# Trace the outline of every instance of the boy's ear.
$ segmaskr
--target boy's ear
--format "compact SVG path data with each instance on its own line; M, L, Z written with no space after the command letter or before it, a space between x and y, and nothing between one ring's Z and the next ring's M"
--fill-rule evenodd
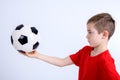
M110 33L106 30L104 30L103 33L103 39L108 38L109 34Z

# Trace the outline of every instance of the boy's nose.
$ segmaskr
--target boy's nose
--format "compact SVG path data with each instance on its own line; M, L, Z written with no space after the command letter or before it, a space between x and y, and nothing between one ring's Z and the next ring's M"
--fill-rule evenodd
M88 38L88 33L86 36L87 40Z

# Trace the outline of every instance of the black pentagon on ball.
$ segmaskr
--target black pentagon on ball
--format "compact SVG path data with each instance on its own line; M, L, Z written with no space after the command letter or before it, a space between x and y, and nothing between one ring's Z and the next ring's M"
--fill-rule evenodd
M23 35L21 35L18 40L23 46L25 44L28 43L28 41L27 36Z
M19 30L25 26L22 24L18 25L15 29L15 30Z
M39 46L39 42L37 42L33 45L33 49L35 49Z
M13 39L11 35L11 42L13 45Z
M38 30L34 27L31 27L31 31L35 34L37 35L38 34Z

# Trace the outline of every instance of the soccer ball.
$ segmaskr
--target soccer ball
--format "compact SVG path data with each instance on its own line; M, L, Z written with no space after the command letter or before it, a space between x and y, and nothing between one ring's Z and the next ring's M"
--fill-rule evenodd
M39 45L39 38L38 34L39 36L38 31L35 27L24 26L26 25L20 24L22 25L18 25L13 32L11 36L11 42L15 49L20 52L25 53L26 52L30 52L36 49Z

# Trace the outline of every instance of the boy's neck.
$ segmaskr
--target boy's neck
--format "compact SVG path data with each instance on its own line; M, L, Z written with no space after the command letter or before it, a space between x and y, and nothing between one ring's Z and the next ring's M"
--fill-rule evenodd
M91 56L96 56L100 54L106 50L108 49L107 46L107 44L103 45L102 45L95 47L94 48L91 52Z

